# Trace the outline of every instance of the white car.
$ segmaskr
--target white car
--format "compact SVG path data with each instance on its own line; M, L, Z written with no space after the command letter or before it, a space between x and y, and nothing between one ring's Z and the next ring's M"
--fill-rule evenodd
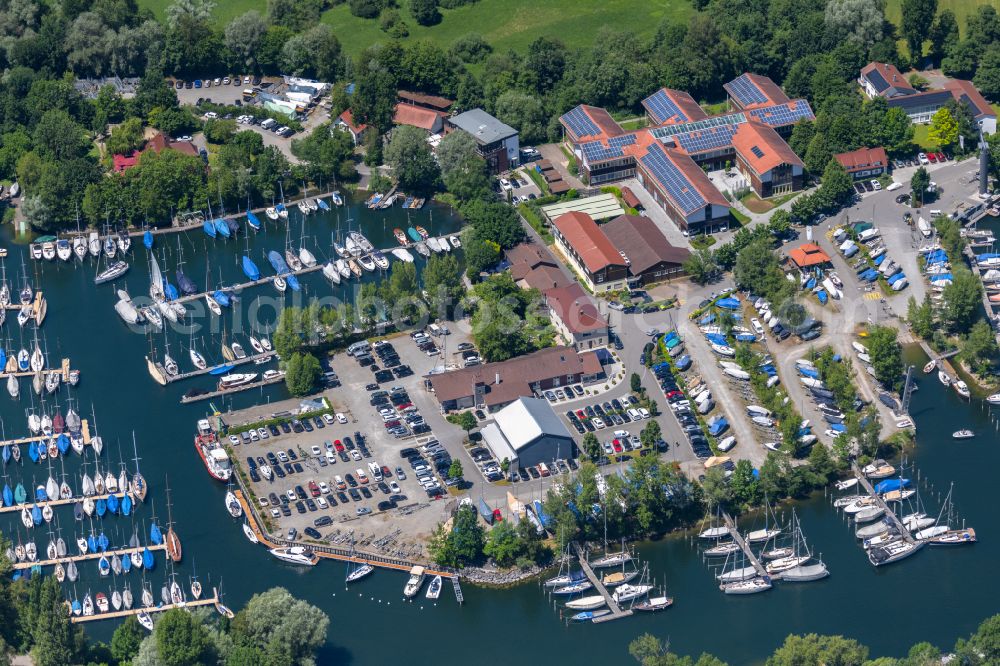
M337 413L336 415L336 419L338 423L343 424L347 424L348 420L346 416L342 413Z
M328 503L326 499L322 497L316 497L315 501L319 508L324 509L328 508Z
M335 464L337 459L333 452L328 450L325 455L327 461L329 465Z
M362 460L362 456L360 452L356 449L352 449L351 452L351 457L356 461L358 461Z
M603 449L605 453L605 454L610 455L609 456L613 454L613 447L611 443L606 441L603 445Z
M881 184L878 180L872 179L870 182L873 187L875 191L880 191L882 188Z
M218 114L217 113L213 111L208 111L210 112L205 113L205 118L208 119L214 119L218 118Z
M623 438L627 438L629 434L627 431L623 430L615 430L613 434L615 435L613 436L620 439Z
M272 518L280 518L281 516L281 511L277 508L271 508L270 510Z
M888 191L894 191L902 188L903 184L898 182L894 182L887 186L886 189Z
M314 444L311 448L311 452L313 456L319 457L322 453L322 451L320 447Z
M392 493L400 493L401 491L400 487L396 481L390 481L388 484L389 488Z
M648 419L651 415L649 411L645 408L644 408L639 407L638 410L640 414L643 419Z
M330 492L330 488L329 486L326 482L322 481L318 483L319 488L322 494L329 494Z
M270 503L269 502L268 498L262 496L258 498L261 507L268 507Z
M218 86L222 83L222 79L218 77L214 79L213 84L213 85ZM226 80L228 83L228 78Z
M509 191L513 189L510 181L505 178L500 178L500 185L504 191Z
M257 431L259 436L262 440L267 439L268 439L270 435L266 429L262 427L261 427L257 429Z
M286 495L290 501L296 501L297 497L295 492L293 489L289 489L286 491Z
M334 418L331 414L327 413L324 413L322 417L324 422L328 425L333 424L334 422Z
M606 427L606 425L602 419L598 417L592 418L592 425L597 429L602 429Z
M636 408L632 408L627 410L628 415L632 421L637 421L641 419L641 414Z
M917 156L920 163L920 164L925 165L929 164L929 161L925 153L921 152Z
M633 434L633 435L629 436L629 441L631 444L633 449L636 450L640 449L642 446L641 440L640 440L639 436Z
M239 438L235 435L231 435L230 434L229 439L230 444L235 446L240 444L240 442Z
M754 331L758 335L763 335L765 331L760 321L756 318L751 318L751 325Z

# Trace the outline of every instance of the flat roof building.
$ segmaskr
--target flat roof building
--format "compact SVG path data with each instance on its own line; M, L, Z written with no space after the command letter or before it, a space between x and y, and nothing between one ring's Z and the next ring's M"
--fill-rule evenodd
M518 131L479 108L475 108L447 119L449 126L466 132L474 138L478 147L478 153L485 159L490 174L498 174L518 165L519 155L519 138Z

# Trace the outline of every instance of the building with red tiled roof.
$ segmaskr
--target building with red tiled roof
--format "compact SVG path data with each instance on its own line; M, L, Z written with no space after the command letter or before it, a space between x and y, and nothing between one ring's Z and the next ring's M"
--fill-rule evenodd
M579 352L569 347L560 346L545 349L509 360L426 376L425 380L432 390L442 409L446 411L482 406L494 412L522 397L542 394L545 390L578 383L591 384L604 378L604 369L595 351Z
M626 263L612 243L590 216L585 213L575 211L561 215L554 220L552 227L556 245L593 292L616 291L625 288L627 273Z
M520 280L531 271L542 266L554 267L558 265L548 249L533 242L524 242L505 250L505 256L510 265L511 274L515 281Z
M788 252L789 257L794 264L801 269L804 269L831 263L830 257L817 245L813 243L807 243Z
M608 342L608 323L601 315L593 299L579 283L573 282L571 284L546 290L543 294L553 325L567 344L579 351L606 346Z
M634 215L622 215L601 226L606 234L628 263L629 280L630 284L648 285L684 275L683 263L690 257L690 251L682 247L676 247L671 244L653 221L647 217Z
M410 104L441 112L448 112L454 103L452 100L442 97L418 92L399 90L397 93L398 98L404 103Z
M769 77L752 73L745 73L741 76L723 85L729 96L730 105L736 110L748 110L761 107L786 104L791 101L781 88L776 84Z
M407 125L417 127L433 134L440 133L443 128L446 114L410 104L396 103L393 120L395 125Z
M351 134L355 147L363 142L365 133L369 130L367 125L363 123L356 123L351 109L345 109L338 117L334 124L335 128L341 131L345 131Z
M948 79L941 87L921 91L915 90L893 64L873 62L860 69L858 83L869 98L883 97L890 108L900 108L904 110L912 123L928 124L935 113L952 99L968 105L984 133L991 134L996 131L996 114L991 106L976 88L972 82L958 79Z
M865 178L874 178L888 172L889 161L886 152L883 147L871 148L863 147L856 150L833 155L835 159L843 166L849 175L856 179Z
M807 100L792 100L769 78L755 74L745 74L725 85L736 111L711 117L686 93L665 88L657 91L642 101L652 127L626 132L605 112L582 104L560 117L566 144L575 153L581 179L591 188L635 177L679 228L687 234L712 233L729 227L729 203L705 174L704 170L720 170L742 161L754 190L761 197L801 188L803 179L801 163L784 141L798 121L815 119ZM755 155L750 144L741 149L744 139L733 141L737 135L756 138L750 142L763 152L763 143L770 147L763 158ZM783 161L764 168L773 156ZM761 126L742 129L748 123Z
M158 153L168 149L174 150L190 156L195 156L199 154L196 146L189 141L175 141L158 132L152 138L148 140L143 148L128 155L113 154L113 170L120 173L138 164L143 153L150 152Z
M803 162L773 128L756 121L749 121L738 126L732 140L736 153L738 169L750 182L755 192L764 197L796 191L802 188L805 169Z

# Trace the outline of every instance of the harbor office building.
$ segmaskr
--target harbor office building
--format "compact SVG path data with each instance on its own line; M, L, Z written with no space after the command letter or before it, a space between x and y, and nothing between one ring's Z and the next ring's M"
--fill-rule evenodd
M573 438L547 401L543 399L522 397L495 413L493 422L482 429L483 440L498 461L507 460L510 464L509 472L536 466L540 463L550 463L558 459L574 457L575 444Z
M443 412L481 407L493 412L525 396L540 395L547 390L573 384L592 384L605 378L604 368L595 351L578 352L574 348L559 346L545 349L501 362L490 363L426 376L425 383L433 392Z
M634 177L685 234L712 233L729 225L729 202L705 174L705 169L721 169L735 166L757 195L764 198L802 189L805 166L784 141L798 121L815 119L807 100L792 100L767 77L746 73L726 84L731 112L710 117L688 93L663 87L642 101L651 127L626 132L604 109L580 104L560 118L565 142L578 159L581 178L593 187Z

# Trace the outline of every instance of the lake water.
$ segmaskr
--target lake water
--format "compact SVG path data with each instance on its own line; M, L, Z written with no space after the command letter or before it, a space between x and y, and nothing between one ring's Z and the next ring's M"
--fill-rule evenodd
M910 559L877 571L870 566L843 518L821 494L795 505L808 541L830 567L832 577L818 583L778 585L769 593L742 598L722 595L692 542L680 536L638 546L656 581L664 581L676 604L666 612L603 624L566 626L535 582L500 591L464 587L466 603L460 608L447 587L437 603L401 601L405 575L381 571L346 591L343 565L326 562L308 571L276 563L262 548L249 544L223 507L224 487L209 479L191 444L195 421L207 413L207 402L180 406L180 395L192 387L212 388L207 377L162 387L148 377L143 357L153 349L162 354L163 334L149 338L129 332L113 311L113 287L93 285L94 266L89 261L86 268L48 264L38 268L50 308L42 331L52 360L70 356L83 377L72 397L85 417L94 411L106 445L101 467L132 457L131 437L135 431L142 469L151 487L149 499L131 518L105 518L94 530L104 529L113 543L125 541L135 528L145 535L152 515L166 520L166 484L171 487L172 515L184 544L184 561L176 570L180 582L196 573L208 589L220 583L227 604L238 609L255 593L278 584L325 610L331 617L329 640L319 663L382 664L392 661L444 664L534 662L581 663L626 663L628 641L646 631L669 640L675 652L696 654L707 650L734 664L758 663L790 633L842 633L871 646L874 654L902 655L916 641L927 640L946 648L996 610L997 586L986 576L1000 558L992 493L999 454L996 420L980 402L968 403L930 377L920 376L920 390L913 395L912 411L919 429L912 459L921 471L927 503L933 510L954 481L956 508L981 537L975 546L952 549L925 549ZM247 240L211 241L199 231L158 237L156 250L173 281L179 236L188 275L201 286L207 281L214 286L243 280L238 264ZM371 212L356 207L349 213L378 246L393 247L391 229L407 222L402 210ZM7 437L27 435L25 409L32 403L24 379L20 403L0 395L0 412ZM250 237L250 252L265 275L271 273L262 252L284 247L285 229L270 223L268 232ZM457 229L460 222L445 210L425 208L412 214L412 222L441 233ZM149 284L144 250L138 242L127 284L133 295L145 294ZM310 217L305 232L322 249L337 230L336 215ZM95 563L86 563L70 596L110 589L111 580L98 578ZM11 485L44 483L46 468L29 463L4 470ZM282 386L235 395L225 403L235 407L286 397ZM68 541L91 528L74 522L69 508L56 511L63 535ZM319 272L302 280L308 296L327 296L333 292ZM16 541L25 534L15 513L0 516L0 528ZM195 334L196 343L216 358L220 338L209 329ZM169 338L174 356L184 367L190 336L173 333ZM242 309L276 292L266 285L243 294ZM23 345L12 317L2 329L8 349ZM157 597L167 569L161 555L149 579ZM22 248L14 248L6 261L8 279L20 273ZM116 625L103 621L87 625L92 635L107 640ZM974 440L952 441L950 432L968 426L979 434ZM79 458L71 454L66 469L78 478ZM42 551L48 537L37 527L35 537ZM137 592L142 576L131 573L132 590ZM300 227L294 210L291 234L298 236ZM346 230L347 210L341 209L340 230ZM227 312L225 328L231 337L232 315ZM66 391L59 392L60 406L65 411Z

